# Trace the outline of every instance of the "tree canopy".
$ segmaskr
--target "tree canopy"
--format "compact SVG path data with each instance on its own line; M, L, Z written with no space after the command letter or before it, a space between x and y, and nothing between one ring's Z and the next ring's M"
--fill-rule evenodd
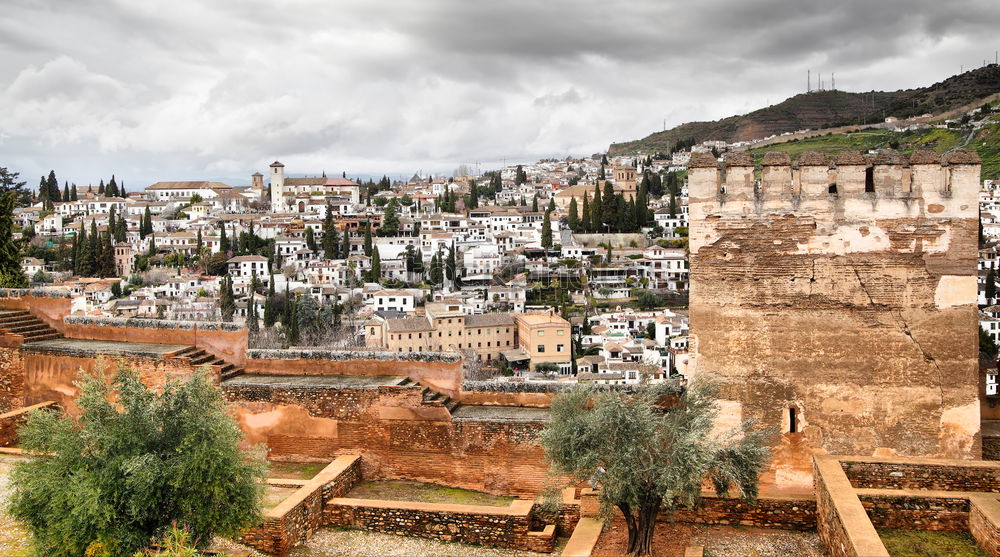
M198 546L208 545L213 535L234 536L259 520L266 466L260 455L239 449L242 435L236 422L228 413L220 390L200 371L187 382L168 382L159 393L143 384L135 370L120 367L110 382L99 365L96 373L81 373L78 418L52 410L34 411L19 432L23 449L47 455L16 464L12 476L11 514L29 528L39 554L54 557L89 555L128 556L150 543L151 537L163 535L174 522L187 528Z
M714 385L703 380L692 382L678 399L672 401L667 384L647 387L632 395L613 391L598 393L586 384L553 398L549 423L541 434L541 440L555 473L568 476L576 482L592 480L600 484L599 497L602 515L609 516L615 507L623 513L628 529L628 551L631 556L650 555L656 516L662 510L670 510L678 504L694 505L699 497L703 481L708 478L718 494L725 495L735 487L743 497L753 500L758 495L758 478L770 456L769 430L755 429L753 422L745 422L735 430L719 435L713 433L717 411Z

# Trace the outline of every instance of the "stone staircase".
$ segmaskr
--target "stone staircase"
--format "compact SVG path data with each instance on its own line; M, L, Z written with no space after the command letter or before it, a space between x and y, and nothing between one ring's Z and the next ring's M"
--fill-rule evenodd
M0 332L7 334L14 334L22 336L25 343L62 338L63 335L36 316L27 310L1 310L0 315Z
M207 366L220 369L220 379L224 381L242 374L246 371L241 367L235 365L194 346L189 346L173 354L169 357L185 360L188 364L198 367Z
M448 396L407 377L403 381L399 383L399 386L418 387L422 387L421 391L423 399L422 402L427 405L440 406L447 408L449 412L453 412L461 403L452 399Z

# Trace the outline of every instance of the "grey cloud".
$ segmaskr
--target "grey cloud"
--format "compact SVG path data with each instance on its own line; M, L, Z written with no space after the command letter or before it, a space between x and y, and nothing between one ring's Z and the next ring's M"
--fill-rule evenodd
M449 171L462 162L588 154L605 148L609 142L640 137L668 125L696 119L713 119L774 103L803 90L806 70L837 72L838 85L852 90L893 89L929 84L981 61L995 50L996 6L991 0L918 1L734 0L600 2L596 0L473 2L463 0L365 1L172 0L167 7L161 3L96 0L10 0L0 32L0 161L31 177L55 168L60 175L83 184L115 172L136 186L161 179L210 178L239 182L273 158L282 158L291 172L408 173L417 169Z

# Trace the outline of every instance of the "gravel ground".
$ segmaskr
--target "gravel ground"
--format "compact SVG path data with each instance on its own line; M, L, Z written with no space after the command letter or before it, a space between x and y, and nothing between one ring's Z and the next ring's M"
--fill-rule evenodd
M821 557L825 554L818 536L815 532L805 532L749 528L729 528L712 531L704 531L696 533L691 540L691 545L704 545L706 557L784 557L788 556L807 557Z
M9 475L15 462L22 460L18 457L3 454L0 458L0 555L7 557L22 557L32 555L30 548L28 534L9 517L5 512L8 498L10 494Z
M547 554L442 542L431 540L355 530L322 529L304 546L297 548L291 552L290 557L411 557L415 556L428 557L540 557Z

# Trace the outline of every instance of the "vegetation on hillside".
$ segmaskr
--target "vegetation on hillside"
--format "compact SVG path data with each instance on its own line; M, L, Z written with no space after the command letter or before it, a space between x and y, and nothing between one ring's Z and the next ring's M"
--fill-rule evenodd
M614 154L647 153L668 153L680 144L709 140L742 141L762 138L803 129L820 129L848 125L869 124L883 121L886 116L904 118L926 114L939 114L979 100L1000 91L1000 66L992 64L950 78L925 88L887 92L873 92L852 93L841 91L818 91L796 95L780 103L740 116L734 116L711 122L690 122L665 131L654 133L640 140L612 144L609 151Z
M982 179L1000 179L1000 122L983 126L980 130L950 129L935 128L903 132L895 132L888 130L864 130L850 133L832 134L765 146L749 151L758 159L769 151L782 151L788 153L795 161L803 152L816 151L831 154L847 151L858 151L865 152L872 149L892 148L908 155L917 149L929 149L941 153L960 147L975 149L983 160Z

